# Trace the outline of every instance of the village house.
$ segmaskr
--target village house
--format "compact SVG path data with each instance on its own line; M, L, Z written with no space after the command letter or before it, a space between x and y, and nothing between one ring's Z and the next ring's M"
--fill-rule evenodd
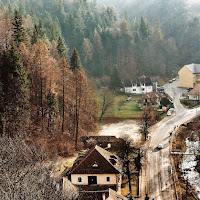
M194 88L189 92L188 93L188 99L193 100L200 100L200 86L195 86L195 88Z
M147 77L143 75L143 76L140 77L133 80L129 79L124 80L125 95L126 94L143 94L150 93L154 91L155 93L157 90L158 85L157 82L157 78L155 77L151 77L147 76Z
M193 88L198 85L200 85L200 64L196 64L192 63L193 64L186 65L180 69L178 73L179 75L179 86L182 87Z
M72 167L68 172L68 173L64 175L63 180L63 182L65 182L64 180L69 178L69 179L72 183L74 185L79 188L79 191L84 193L87 194L87 191L92 191L96 195L97 191L103 194L106 193L103 191L108 191L109 188L115 191L119 194L121 194L122 172L122 167L121 160L115 155L96 145L84 154L79 156L74 163Z
M143 107L148 106L150 106L155 109L159 108L160 104L160 103L162 96L161 94L156 92L151 92L153 93L149 93L143 96L142 99L141 98L138 102L138 107L141 109L143 109Z

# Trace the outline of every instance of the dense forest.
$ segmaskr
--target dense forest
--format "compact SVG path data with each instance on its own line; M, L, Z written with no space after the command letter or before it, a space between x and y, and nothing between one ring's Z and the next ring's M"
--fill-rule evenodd
M68 63L65 57L66 51L62 38L59 38L57 43L53 40L51 41L46 37L42 39L36 25L29 29L25 29L26 24L31 25L25 20L23 21L22 17L16 9L12 14L7 9L2 7L0 10L0 37L0 94L0 133L12 137L25 134L30 139L42 144L44 149L51 150L50 155L63 154L70 154L73 150L78 148L78 139L80 135L86 134L96 128L96 102L93 97L92 90L83 69L79 55L75 47L71 52Z
M107 1L111 6L102 6L101 2L82 0L70 0L66 1L62 0L36 1L25 0L15 1L10 1L2 0L2 5L6 5L13 14L13 9L17 9L23 18L25 27L34 42L36 36L42 39L48 38L50 42L54 41L57 43L65 43L66 47L66 58L69 58L69 54L75 46L79 53L84 67L87 73L93 76L101 82L106 83L106 77L109 77L114 65L118 67L122 77L123 78L135 77L142 74L151 75L168 76L168 77L176 75L179 68L188 63L200 63L199 58L200 40L199 31L200 23L197 15L198 11L198 6L188 6L184 0L161 0L141 1L137 0L131 1L116 1Z
M154 0L141 2L137 0L133 1L125 1L124 6L120 8L121 2L112 2L118 7L103 5L96 1L78 0L63 0L35 1L26 0L14 1L1 0L0 25L0 60L1 70L0 89L1 97L0 114L1 131L11 136L20 130L25 130L31 133L48 133L51 139L58 133L66 133L74 139L76 148L79 135L88 133L96 128L96 103L93 97L91 76L96 82L97 86L122 87L120 78L132 78L142 74L149 75L157 75L163 77L175 76L179 68L185 64L192 63L199 63L200 37L200 24L198 14L198 5L188 6L184 0Z

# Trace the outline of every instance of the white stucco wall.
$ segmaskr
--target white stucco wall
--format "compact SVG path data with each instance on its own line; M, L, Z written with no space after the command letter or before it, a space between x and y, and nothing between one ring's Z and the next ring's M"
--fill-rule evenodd
M188 98L191 100L197 100L198 99L198 95L188 95Z
M125 93L131 94L132 92L132 87L125 87Z
M71 177L71 182L76 185L88 185L88 176L97 176L97 184L100 185L112 185L117 184L117 175L115 174L72 174ZM81 177L82 181L83 182L78 182L78 177ZM110 181L108 183L107 181L107 177L110 177Z
M153 92L153 86L140 86L142 87L138 86L135 86L131 87L126 87L125 89L125 93L128 94L144 94L148 93Z
M146 93L154 92L153 91L153 86L146 86Z

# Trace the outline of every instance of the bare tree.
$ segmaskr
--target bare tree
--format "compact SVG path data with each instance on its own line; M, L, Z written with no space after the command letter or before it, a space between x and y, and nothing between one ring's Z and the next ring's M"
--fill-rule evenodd
M145 139L146 142L147 136L149 129L154 122L155 120L153 111L151 107L147 106L144 109L144 110L141 116L141 131L144 135Z
M67 192L65 189L65 195L59 187L53 182L51 178L51 174L53 170L52 166L48 167L44 166L44 153L39 150L39 148L31 144L27 145L24 139L18 136L14 138L11 138L4 135L0 139L0 199L5 200L16 200L23 199L50 200L59 199L57 200L66 199L73 199L78 195L76 191L69 188ZM76 193L73 196L72 193ZM70 195L73 198L69 198Z
M101 89L100 96L101 97L100 101L99 105L100 103L101 116L100 114L99 121L103 120L102 119L102 118L106 112L107 112L109 108L111 108L114 102L114 97L112 93L107 87L105 87Z

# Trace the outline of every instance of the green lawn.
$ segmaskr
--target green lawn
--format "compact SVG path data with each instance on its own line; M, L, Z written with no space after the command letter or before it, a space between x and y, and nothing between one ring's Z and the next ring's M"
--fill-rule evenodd
M104 116L104 118L115 118L130 119L134 119L138 118L138 117L142 110L138 109L138 103L136 102L134 102L142 97L140 95L136 96L132 96L132 99L128 102L126 101L128 97L127 95L117 95L119 96L115 96L114 100L114 104L107 112ZM122 105L120 111L119 108L120 101L124 101L124 104ZM100 116L100 113L99 114Z

